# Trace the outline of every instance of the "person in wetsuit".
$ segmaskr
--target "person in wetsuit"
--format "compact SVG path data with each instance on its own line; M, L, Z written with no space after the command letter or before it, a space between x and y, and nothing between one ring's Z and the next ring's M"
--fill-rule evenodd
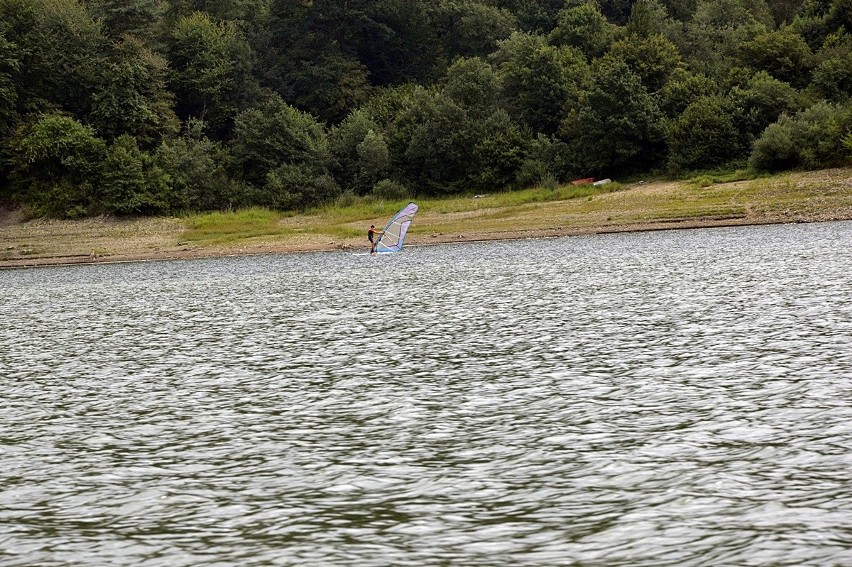
M376 248L377 240L373 237L383 234L383 231L376 229L374 225L372 225L368 231L368 239L371 244L371 254L376 254Z

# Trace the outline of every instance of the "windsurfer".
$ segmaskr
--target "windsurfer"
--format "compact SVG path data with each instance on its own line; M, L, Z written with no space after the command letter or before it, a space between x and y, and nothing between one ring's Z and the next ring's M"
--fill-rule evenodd
M383 234L383 231L376 229L374 225L372 225L368 231L368 239L371 244L371 254L376 255L376 245L377 241L373 239L375 236Z

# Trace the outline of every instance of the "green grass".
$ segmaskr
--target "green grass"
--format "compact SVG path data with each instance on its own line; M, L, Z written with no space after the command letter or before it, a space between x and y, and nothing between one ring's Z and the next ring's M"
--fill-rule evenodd
M754 179L757 177L755 173L742 169L736 170L718 170L703 172L692 177L687 183L692 186L698 188L705 188L715 184L721 184Z
M785 175L755 176L744 170L695 171L695 177L675 183L661 182L657 190L642 190L653 185L624 186L616 182L601 186L587 185L541 186L524 190L413 199L422 207L419 219L412 227L411 233L420 235L473 234L499 233L537 227L566 229L616 223L633 224L658 220L664 222L683 219L746 217L753 214L776 214L778 210L799 209L806 212L843 208L849 201L841 175L834 174L840 181L829 182L822 178L804 181ZM357 245L366 239L366 229L371 223L379 227L410 200L345 194L332 203L312 208L299 214L278 213L261 207L232 212L201 214L183 218L186 229L180 239L197 246L262 245L269 241L276 242L288 241L295 246Z
M334 238L344 239L363 236L365 225L373 223L379 226L411 200L407 199L395 200L377 198L373 196L357 197L347 193L330 204L306 210L300 217L308 220L295 227L288 224L286 215L263 208L256 207L229 212L216 212L189 216L183 219L187 228L181 236L181 241L203 246L224 245L301 234L322 234ZM621 190L622 186L616 181L603 186L586 185L576 186L539 187L516 191L495 192L491 194L420 198L415 199L422 209L445 214L495 209L485 217L507 218L528 206L542 203L584 198L592 200L594 196Z
M211 244L226 244L241 241L273 236L280 236L291 234L292 230L280 225L281 214L264 208L255 207L231 212L216 212L190 216L185 219L187 229L182 236L182 240L198 243Z

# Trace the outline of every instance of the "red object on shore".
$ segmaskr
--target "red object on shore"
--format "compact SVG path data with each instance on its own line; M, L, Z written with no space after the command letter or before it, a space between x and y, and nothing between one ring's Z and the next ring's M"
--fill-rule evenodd
M595 178L591 177L587 178L577 179L570 182L571 185L577 185L592 184L595 180Z

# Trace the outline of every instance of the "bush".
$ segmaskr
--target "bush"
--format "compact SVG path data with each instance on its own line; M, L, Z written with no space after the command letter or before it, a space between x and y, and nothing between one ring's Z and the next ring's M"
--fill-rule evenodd
M383 179L374 185L372 191L372 195L381 199L392 200L401 200L409 197L409 191L404 185L396 181L388 179Z
M779 171L792 168L797 165L799 156L794 144L792 133L793 128L789 125L790 119L785 116L778 122L767 127L762 136L755 143L749 161L749 166L756 171Z
M755 143L749 162L750 167L758 171L776 171L799 167L809 169L813 169L843 165L850 162L850 153L844 145L844 140L852 131L852 105L843 106L820 102L792 117L785 115L777 122L769 126Z

